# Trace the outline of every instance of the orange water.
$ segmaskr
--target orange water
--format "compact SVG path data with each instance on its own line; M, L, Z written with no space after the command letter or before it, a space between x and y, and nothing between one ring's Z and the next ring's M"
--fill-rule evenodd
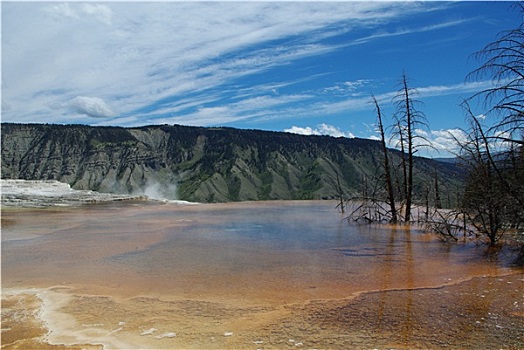
M506 250L487 256L485 246L470 244L444 244L431 235L415 229L348 225L334 208L334 202L280 202L269 202L184 206L156 203L123 203L85 206L76 208L28 210L3 210L2 215L2 288L6 291L32 288L67 295L69 301L48 317L65 317L67 322L56 322L52 340L59 343L102 343L107 347L164 348L268 348L297 347L342 348L358 342L364 346L438 347L438 341L426 343L419 339L428 339L415 332L400 342L387 343L381 336L381 331L365 325L361 331L374 332L367 344L361 333L338 339L342 323L353 322L356 332L365 316L355 319L347 315L348 304L383 316L393 309L393 317L406 318L419 303L429 310L442 304L430 294L442 288L459 288L464 294L479 294L476 287L472 290L471 281L485 280L486 290L500 278L510 278L504 283L512 288L508 314L518 326L510 332L523 330L521 310L522 296L522 270L510 266L511 256ZM440 317L448 318L460 311L450 309ZM310 339L311 327L315 327L316 341ZM502 290L493 298L502 298L509 292ZM79 330L92 336L74 337ZM399 293L391 303L388 293ZM449 303L464 303L458 296ZM311 344L286 337L301 337ZM488 306L486 313L496 312L496 302L491 310ZM369 308L381 302L384 308ZM330 335L339 340L326 342ZM376 294L377 300L365 301ZM298 335L285 334L292 329ZM518 344L521 339L517 338L511 344Z

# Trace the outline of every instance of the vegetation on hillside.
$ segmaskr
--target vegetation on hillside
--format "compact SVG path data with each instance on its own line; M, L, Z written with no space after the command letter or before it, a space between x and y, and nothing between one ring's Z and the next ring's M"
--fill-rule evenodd
M53 179L68 183L75 189L88 189L103 192L145 194L147 188L153 186L167 198L203 202L219 202L253 200L294 199L323 199L336 198L341 190L349 196L356 196L364 188L363 179L371 179L379 173L381 148L377 140L337 138L326 136L306 136L287 133L227 128L208 128L173 125L147 126L138 128L96 127L77 125L2 124L2 178L39 179ZM460 172L454 164L438 163L429 159L415 158L414 198L423 197L422 187L432 176L434 167L439 164L439 176L445 179L442 188L452 188L461 181ZM392 162L399 163L400 151L391 151Z

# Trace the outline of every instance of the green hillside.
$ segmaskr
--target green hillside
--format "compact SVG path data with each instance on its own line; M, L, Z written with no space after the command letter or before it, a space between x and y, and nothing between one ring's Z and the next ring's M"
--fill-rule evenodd
M148 126L138 128L94 127L80 125L2 124L2 178L37 179L54 179L71 184L73 188L118 193L145 193L152 188L166 198L205 202L217 202L278 199L317 199L334 197L338 194L337 175L343 192L348 196L358 194L367 186L380 186L381 160L380 146L378 142L366 139L335 138L327 136L306 136L287 133L227 128L205 128L174 125ZM460 173L456 165L417 157L416 164L415 196L422 197L429 182L433 184L436 170L443 191L453 192L460 183ZM392 151L393 162L399 163L399 152Z

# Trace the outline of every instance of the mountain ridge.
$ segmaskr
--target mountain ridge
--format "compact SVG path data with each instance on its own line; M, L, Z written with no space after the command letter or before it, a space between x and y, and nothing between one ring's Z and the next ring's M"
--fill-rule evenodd
M2 123L2 159L1 178L35 180L57 180L68 183L75 189L126 194L145 194L149 191L155 191L166 198L203 202L218 202L281 199L310 199L333 198L339 194L339 186L348 197L360 193L364 182L380 174L381 151L379 142L367 139L334 137L317 135L308 136L282 132L217 127L213 128L173 125L152 125L130 128L107 126ZM436 170L444 187L453 187L460 179L460 171L455 165L442 163L423 158L417 158L415 168L419 175L416 181L415 192L420 194L424 185ZM398 151L390 150L395 163L401 158Z

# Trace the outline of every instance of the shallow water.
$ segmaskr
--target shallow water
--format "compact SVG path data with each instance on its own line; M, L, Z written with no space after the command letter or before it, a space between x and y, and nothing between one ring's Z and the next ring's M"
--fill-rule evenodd
M19 210L11 209L2 211L2 287L6 295L23 300L37 294L50 306L63 295L70 299L67 303L44 315L51 331L47 342L105 344L107 348L269 348L297 347L316 348L378 347L441 348L441 339L430 334L440 331L450 348L464 348L465 331L448 334L449 325L429 327L436 320L454 320L461 307L442 309L442 304L459 305L468 299L468 309L453 328L466 328L468 341L477 328L462 327L464 323L476 325L480 314L470 311L479 309L484 316L495 312L506 328L493 328L508 340L493 344L501 349L522 346L523 270L510 267L511 255L504 251L487 256L485 246L469 244L448 245L438 241L434 236L414 229L348 225L334 208L334 202L279 202L264 202L187 206L147 202L103 204L61 209ZM394 338L406 325L405 318L412 319L411 331L401 339ZM491 303L485 307L485 296L489 292ZM383 318L387 327L372 322ZM436 308L441 311L437 318L430 312ZM500 283L508 288L490 287ZM457 288L450 300L448 292ZM486 345L484 341L472 345ZM483 285L482 290L472 286Z

